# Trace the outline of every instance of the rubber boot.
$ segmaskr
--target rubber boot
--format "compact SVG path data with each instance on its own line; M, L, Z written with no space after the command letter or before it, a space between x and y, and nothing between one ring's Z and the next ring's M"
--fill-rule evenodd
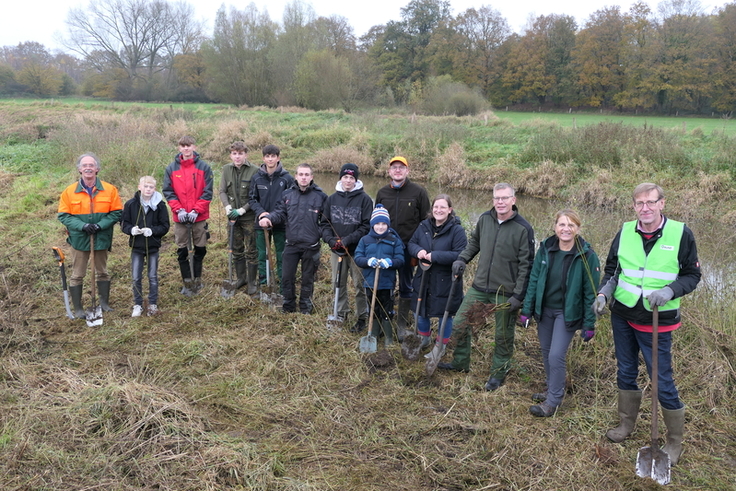
M198 294L203 287L202 278L203 260L207 253L207 248L195 246L194 248L193 263L194 275L193 290L194 294Z
M382 330L382 321L379 319L374 318L372 323L370 335L376 338L377 339L379 338Z
M641 403L642 395L641 390L619 390L618 403L618 411L620 419L619 426L608 431L606 435L610 440L616 443L621 443L633 432Z
M398 306L397 323L397 330L398 338L399 342L403 342L404 337L410 325L410 320L411 314L410 310L411 304L411 298L399 298Z
M257 295L259 291L260 284L259 280L258 267L258 263L247 263L247 274L248 288L247 293L250 295Z
M99 293L99 298L101 309L106 312L114 310L113 308L109 306L110 281L98 281L97 286Z
M685 416L685 407L675 410L669 410L662 408L663 417L667 430L666 442L663 449L670 457L670 461L672 466L676 465L682 453L682 444Z
M86 319L85 311L82 305L82 292L83 286L79 285L77 286L72 286L68 287L74 310L74 314L77 319Z
M193 280L190 278L184 278L183 281L183 287L180 293L188 297L195 296Z
M203 286L202 278L200 277L195 277L192 284L192 290L195 295L199 293L202 290Z
M247 277L246 264L245 258L240 258L234 261L237 280L236 285L236 290L242 287L248 283Z
M384 335L384 346L387 347L393 345L393 326L391 320L383 320L382 323L382 328Z

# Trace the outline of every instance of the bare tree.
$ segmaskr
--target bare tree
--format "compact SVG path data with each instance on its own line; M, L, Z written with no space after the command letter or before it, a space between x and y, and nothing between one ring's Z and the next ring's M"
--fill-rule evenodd
M83 56L100 71L110 67L96 65L101 62L124 70L130 79L150 81L153 74L170 67L176 54L197 49L202 36L202 23L194 20L193 6L184 2L171 3L164 0L92 0L86 9L79 7L70 9L66 22L68 29L68 38L63 40L66 47Z

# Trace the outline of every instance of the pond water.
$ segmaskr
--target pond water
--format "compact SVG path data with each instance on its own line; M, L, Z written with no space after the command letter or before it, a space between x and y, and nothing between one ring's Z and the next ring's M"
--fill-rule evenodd
M624 221L634 220L635 216L633 208L624 207L615 210L579 206L573 203L541 199L520 195L517 198L517 206L520 212L534 228L536 240L540 241L553 234L553 222L556 212L564 208L573 208L580 214L583 224L581 234L594 248L604 263L612 240ZM722 226L705 220L686 222L695 234L703 275L703 279L697 290L707 289L708 293L722 300L732 296L736 282L736 250L733 246L734 230L724 230ZM480 215L492 207L492 193L488 191L444 188L435 183L418 182L427 188L431 201L438 193L445 193L451 196L455 212L461 219L466 231L470 231ZM381 178L373 176L361 176L366 191L373 199L381 187L388 183L388 178ZM315 182L329 195L335 192L336 175L320 173L315 175Z

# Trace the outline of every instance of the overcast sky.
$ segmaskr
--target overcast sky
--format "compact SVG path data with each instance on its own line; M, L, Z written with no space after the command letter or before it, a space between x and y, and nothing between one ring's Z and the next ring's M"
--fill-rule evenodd
M71 0L4 0L2 11L3 26L0 30L0 46L13 46L26 41L40 42L52 50L62 47L56 40L65 33L65 19L70 8L89 5L89 1ZM505 17L514 31L521 33L530 16L554 14L573 15L581 27L590 14L606 6L618 5L626 12L634 1L622 2L599 0L562 0L555 2L544 0L509 1L494 3L481 0L451 0L452 12L454 16L470 8L478 8L484 5L490 5ZM340 15L348 19L358 37L365 33L372 26L386 23L391 20L401 20L400 9L408 4L410 0L360 0L356 1L316 0L303 0L312 5L318 16ZM222 3L210 0L187 0L194 7L197 15L207 22L207 35L211 34L215 15ZM280 22L284 6L291 0L254 0L259 11L267 10L272 20ZM710 13L713 9L730 2L719 0L701 3L706 13ZM232 5L241 9L251 2L223 2L228 6ZM658 1L650 0L649 4L654 10Z

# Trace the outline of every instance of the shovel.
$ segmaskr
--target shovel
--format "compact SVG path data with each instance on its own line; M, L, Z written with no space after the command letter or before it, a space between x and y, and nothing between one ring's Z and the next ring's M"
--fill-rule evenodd
M343 258L344 254L340 253L337 253L338 257L337 282L335 290L333 313L327 317L327 331L336 332L341 330L343 325L343 320L338 315L338 305L342 275L343 263Z
M425 366L425 370L428 377L432 376L436 369L438 364L445 352L445 346L443 342L445 335L445 331L447 320L449 316L449 311L456 287L460 278L460 275L454 275L452 281L448 298L442 320L440 325L437 339L434 347L431 352L426 355L427 361Z
M58 247L52 247L55 258L59 263L61 278L66 314L69 319L75 319L74 315L71 311L70 306L66 275L64 263L65 257L63 251Z
M100 305L97 305L96 296L95 258L94 241L94 234L89 236L90 242L90 258L91 280L91 287L92 305L86 312L86 322L89 327L96 327L103 324L102 309Z
M225 298L230 298L234 296L236 289L237 282L233 280L233 230L235 222L234 220L229 220L228 261L228 280L224 280L221 289L221 296Z
M263 303L280 305L283 300L280 294L275 294L273 291L273 273L272 269L273 265L273 260L270 237L269 230L263 228L267 252L266 263L266 287L261 290L261 300Z
M651 437L652 441L650 447L643 447L638 451L636 466L636 474L640 477L648 477L654 480L661 485L665 485L670 482L671 474L671 462L668 454L659 448L657 439L658 437L658 307L653 305L652 356L652 372L651 376L652 384L652 418Z
M377 339L372 334L372 327L374 319L376 295L379 281L380 270L377 266L375 269L375 276L372 294L369 322L366 335L360 338L359 349L361 353L375 353L377 350Z
M415 328L412 333L405 334L401 348L402 354L407 360L414 361L418 359L421 349L422 336L417 334L417 327L420 310L422 303L423 297L426 293L425 289L428 276L428 271L431 267L431 263L424 260L420 260L419 265L422 270L422 277L419 289L415 314Z

